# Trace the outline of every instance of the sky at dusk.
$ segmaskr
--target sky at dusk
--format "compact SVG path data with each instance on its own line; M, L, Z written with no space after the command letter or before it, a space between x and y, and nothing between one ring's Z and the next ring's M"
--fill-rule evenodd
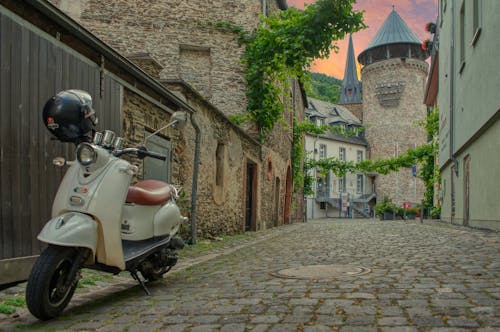
M364 10L364 21L368 28L353 34L353 38L354 50L356 58L363 51L373 38L392 10L392 4L397 12L417 36L421 41L431 37L425 30L425 23L436 20L437 14L438 0L358 0L354 7L357 10ZM338 42L339 50L337 54L332 51L328 59L318 60L312 65L311 71L323 73L342 79L344 75L344 68L346 59L348 43L348 36L346 39ZM315 0L287 0L288 5L303 9L305 3L311 3Z

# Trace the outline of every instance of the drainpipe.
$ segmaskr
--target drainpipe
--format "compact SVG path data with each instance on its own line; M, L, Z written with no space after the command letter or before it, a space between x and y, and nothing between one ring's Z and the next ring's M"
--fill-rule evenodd
M455 36L454 32L455 24L454 1L450 1L451 23L451 30L450 71L450 146L449 150L450 156L454 166L455 176L459 177L458 176L458 161L455 157L454 152L454 124L455 102L454 96L455 94Z
M318 168L314 167L314 187L312 207L311 214L312 214L311 217L313 220L315 217L315 207L316 209L315 203L315 199L317 196L317 169ZM317 142L319 138L319 135L316 135L316 138L314 139L313 148L313 160L317 161L316 160L316 151Z
M200 152L201 132L200 128L195 119L193 113L191 113L190 118L191 123L196 132L195 141L194 161L193 174L192 186L191 201L191 243L194 244L196 243L196 217L197 195L197 181L198 177L199 165Z

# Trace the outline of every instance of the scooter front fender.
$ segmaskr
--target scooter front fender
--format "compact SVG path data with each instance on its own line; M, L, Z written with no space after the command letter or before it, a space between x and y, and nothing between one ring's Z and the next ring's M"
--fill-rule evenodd
M98 226L96 221L90 216L82 213L74 212L67 212L48 221L40 233L37 238L41 241L50 244L72 247L83 247L91 250L94 258L96 252L98 237Z

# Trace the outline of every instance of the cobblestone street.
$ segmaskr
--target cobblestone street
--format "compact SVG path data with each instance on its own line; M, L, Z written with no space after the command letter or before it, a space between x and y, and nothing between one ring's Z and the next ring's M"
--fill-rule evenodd
M200 261L186 268L174 270L161 281L148 285L153 296L146 296L141 288L124 278L123 285L109 285L107 292L102 292L84 304L76 298L61 318L45 323L39 322L23 310L17 318L5 317L0 324L0 329L11 330L15 328L47 330L150 331L156 330L175 331L222 331L226 332L261 331L408 331L500 331L500 234L457 227L439 223L366 220L337 220L331 219L287 226L267 236ZM352 273L339 274L333 278L324 276L291 278L279 277L278 271L309 265L331 265L335 268L352 268Z

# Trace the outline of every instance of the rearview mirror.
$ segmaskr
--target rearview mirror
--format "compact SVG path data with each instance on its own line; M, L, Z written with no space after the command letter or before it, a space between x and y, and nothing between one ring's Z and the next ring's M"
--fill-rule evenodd
M172 115L168 124L149 135L145 137L144 142L144 144L151 137L155 135L162 130L163 130L171 126L175 127L177 129L181 130L185 126L187 119L187 113L183 111L177 111L172 114Z
M187 119L187 113L184 111L177 111L173 113L170 120L171 120L171 123L174 123L175 128L179 129L183 129L186 123Z

